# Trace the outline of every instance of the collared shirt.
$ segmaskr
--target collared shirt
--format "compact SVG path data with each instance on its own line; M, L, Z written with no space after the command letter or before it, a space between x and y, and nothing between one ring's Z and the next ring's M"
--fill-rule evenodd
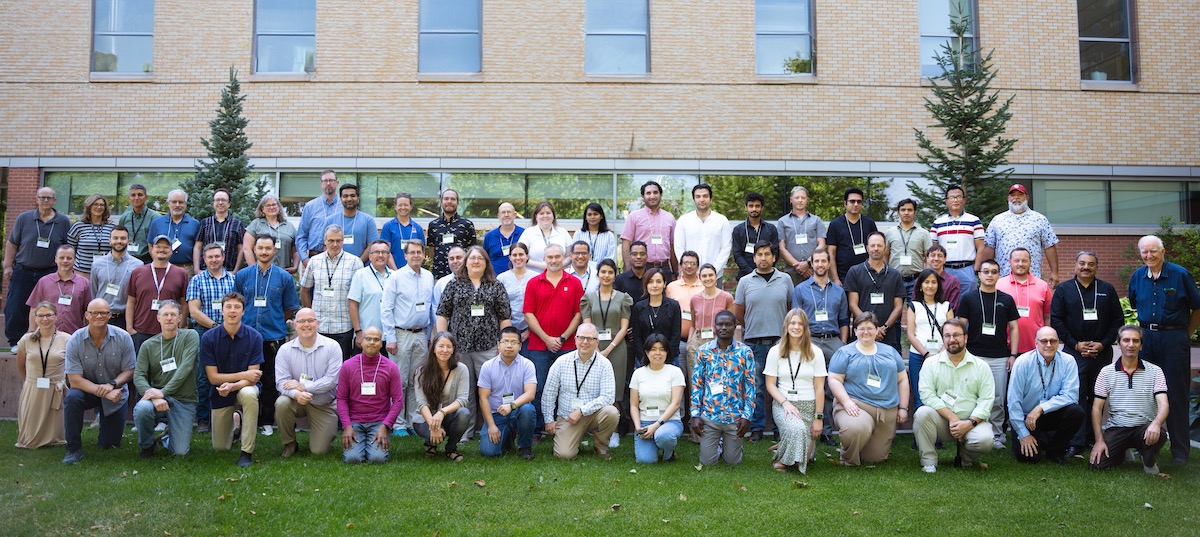
M590 262L588 266L583 273L578 273L573 264L563 268L564 272L577 278L581 283L586 294L596 291L599 287L600 282L598 277L595 273L595 271Z
M196 240L202 245L213 243L222 246L224 257L223 265L227 271L236 271L237 258L242 248L243 240L246 230L244 224L238 219L227 213L224 221L218 222L215 215L207 217L200 221L200 225ZM250 262L254 260L244 260Z
M312 306L321 324L321 334L338 334L351 331L352 326L347 305L349 286L355 272L364 266L360 258L344 251L335 259L330 259L328 252L323 252L311 258L304 276L303 287L312 290Z
M957 305L961 298L961 283L954 275L947 271L944 271L938 274L942 281L943 298L953 306ZM919 285L914 285L911 298L914 301L919 301L923 299L922 292Z
M618 290L624 292L636 301L646 296L644 286L641 278L631 269L617 275L614 282L613 287Z
M262 337L257 331L242 323L232 338L224 326L220 325L206 331L201 338L199 357L201 365L205 367L216 367L217 373L230 374L248 371L251 365L260 365L264 363ZM226 396L221 396L218 391L219 382L211 385L210 400L212 409L224 408L235 405L237 392L231 392Z
M272 261L276 265L286 269L292 267L293 255L293 249L295 245L296 228L285 219L280 223L273 225L265 218L257 218L246 226L245 232L252 237L263 235L269 236L275 241L277 250ZM245 260L248 265L252 265L257 262L255 257ZM253 247L251 251L253 256Z
M744 338L780 337L782 333L782 324L788 308L788 302L792 288L790 277L780 271L772 269L771 274L767 277L755 271L740 279L734 294L734 303L745 307L744 320Z
M106 222L99 225L84 221L78 221L73 224L68 232L67 243L76 249L76 260L73 266L74 270L87 273L91 272L94 259L106 254L111 250L110 237L113 224Z
M714 340L699 346L695 363L692 367L691 382L693 387L690 400L692 416L702 417L718 423L734 423L738 419L751 419L753 413L756 393L755 364L753 353L747 345L733 340L725 351L719 348L719 340Z
M1051 413L1071 404L1077 404L1080 385L1077 366L1073 357L1057 351L1049 366L1037 351L1030 351L1017 358L1012 367L1007 390L1007 402L1010 424L1020 439L1030 434L1024 418L1036 407L1041 407L1043 413Z
M497 279L505 288L509 299L510 309L512 316L512 325L522 331L527 329L528 325L525 319L523 309L525 293L528 283L541 272L527 268L522 277L518 278L512 270L498 274Z
M378 237L391 245L391 254L396 267L400 268L406 266L405 250L408 240L416 239L427 246L424 229L417 221L410 218L407 225L401 224L397 218L393 218L384 224ZM493 266L497 263L493 258Z
M456 274L452 272L436 280L433 290L432 299L432 305L431 312L435 315L445 290L448 285L457 278Z
M509 320L511 316L507 294L502 283L494 280L481 282L477 289L469 278L452 280L445 290L438 306L437 315L448 319L448 329L458 337L459 345L459 352L475 352L493 349L500 338L500 323Z
M844 279L851 268L856 265L866 262L868 258L866 251L866 237L878 230L873 219L865 215L860 215L858 222L851 224L844 214L835 218L830 222L827 234L827 245L836 247L835 262L840 280ZM855 254L855 245L860 245L863 249L861 254Z
M38 211L34 209L19 214L8 236L8 242L18 247L15 263L30 270L48 270L56 267L55 259L57 248L67 242L67 236L72 224L66 215L55 211L49 221L43 221L38 215ZM40 237L49 240L44 247L38 245Z
M539 274L528 282L522 311L526 314L531 314L538 320L542 330L551 337L566 336L566 341L562 343L561 351L575 350L575 342L571 334L564 334L573 319L580 311L580 299L584 296L583 287L577 278L563 272L557 284L551 284L546 273ZM528 342L529 350L539 351L546 350L546 344L538 337L529 337Z
M647 244L648 262L667 262L673 257L672 243L676 222L675 217L663 208L652 214L648 208L644 207L630 213L626 218L625 224L620 239L632 242L640 241Z
M64 358L66 375L79 374L93 383L102 384L111 382L125 371L133 371L137 365L132 339L127 332L117 327L105 325L107 332L99 348L92 342L88 328L77 330L68 341ZM124 410L129 396L128 385L122 385L120 399L115 402L105 399L101 399L103 415L110 415L114 412Z
M899 271L901 276L908 277L917 275L924 269L925 252L933 244L929 231L915 223L911 229L905 230L900 225L890 228L884 232L885 238L890 249L889 265ZM903 258L908 255L908 259Z
M492 264L494 272L498 275L511 269L511 263L508 256L511 246L517 243L525 230L520 226L514 224L512 232L506 236L499 226L485 233L483 247L488 254Z
M372 264L368 264L357 271L352 278L348 294L348 299L358 303L359 330L364 330L368 327L374 326L382 331L392 330L393 326L383 326L381 315L381 308L383 292L391 272L385 265L382 272L376 270Z
M1137 309L1139 322L1186 326L1189 322L1192 310L1200 309L1200 295L1193 276L1182 266L1165 261L1157 278L1151 278L1148 266L1143 266L1134 271L1130 279L1128 295L1131 307Z
M555 418L565 419L576 410L580 410L583 416L589 416L606 406L612 405L615 400L615 380L612 364L597 351L585 362L579 356L578 351L572 351L559 357L550 368L542 398L543 413L548 423Z
M133 270L143 265L143 262L137 259L129 252L125 254L119 263L111 252L93 261L90 279L90 286L93 298L103 298L110 303L110 308L113 313L125 312L128 294L126 289Z
M88 304L93 298L88 279L72 270L72 277L67 280L62 280L57 272L45 275L38 280L25 303L31 308L40 302L45 301L55 304L57 313L56 326L58 330L68 333L73 333L87 324L84 314Z
M118 223L129 231L128 255L143 257L148 255L149 246L148 239L153 237L148 237L149 228L154 219L163 214L148 207L144 207L142 213L138 215L131 206L127 211L121 214Z
M1080 341L1099 342L1103 348L1096 359L1105 361L1099 363L1111 363L1113 354L1112 346L1116 340L1120 326L1124 323L1124 317L1118 294L1112 284L1098 279L1094 280L1090 286L1084 287L1076 277L1069 282L1065 282L1055 287L1051 303L1051 325L1057 332L1064 345L1064 351L1078 358L1079 353L1074 347ZM1091 319L1091 310L1094 310L1095 318Z
M537 384L535 366L530 360L518 354L511 364L506 364L499 355L486 361L480 369L477 384L479 388L489 389L488 403L494 414L502 404L502 397L509 394L514 401L524 393L524 386L528 384Z
M390 428L404 407L403 383L398 366L389 359L380 355L369 357L361 353L346 361L339 370L336 390L337 404L336 409L340 420L343 424L380 422ZM371 395L363 395L361 386L366 382L375 383L375 393Z
M704 287L698 278L689 285L681 275L667 285L664 292L665 296L674 300L679 303L682 315L682 320L694 320L692 314L691 306L692 298L703 291Z
M785 242L788 251L796 260L807 260L817 245L818 239L826 239L829 231L820 217L807 211L801 216L796 215L794 211L790 211L778 219L778 235L773 244L777 246L780 241ZM753 252L746 253L751 259L751 270L753 270Z
M967 348L973 355L985 358L1006 358L1010 355L1008 323L1018 318L1018 312L1011 296L1001 291L988 293L978 290L963 296L955 310L956 315L968 321ZM993 325L995 334L985 336L982 331L985 324Z
M421 270L418 275L409 265L391 273L387 280L381 302L381 322L387 326L382 330L387 343L395 343L396 337L393 328L414 329L422 329L429 326L434 312L432 304L434 282L432 274L427 270Z
M732 245L732 228L727 218L716 211L711 211L706 219L702 220L694 210L680 216L674 229L673 244L675 259L680 260L684 252L693 251L698 254L700 264L710 263L717 267L724 268L730 256Z
M848 304L844 289L828 278L823 289L813 276L796 286L792 293L792 306L802 308L808 316L811 333L820 335L835 334L840 336L841 327L849 326L849 315ZM825 320L817 320L817 311L824 312Z
M222 266L220 277L214 277L207 269L202 271L191 278L188 284L186 295L186 301L199 300L201 311L218 325L223 322L222 305L221 298L236 289L235 281L235 274ZM245 295L248 301L251 300L251 295Z
M451 273L448 258L449 249L457 245L465 250L476 243L476 230L472 221L455 213L448 221L443 213L429 223L427 234L428 239L428 245L434 249L432 271L435 279L439 279Z
M339 373L343 364L341 347L333 339L317 334L312 348L305 348L298 338L293 339L280 346L275 359L275 383L280 394L295 399L298 391L282 388L287 381L294 380L302 384L305 390L313 395L311 404L326 405L333 403L336 397Z
M242 322L260 332L266 341L278 341L286 338L287 332L286 320L287 311L297 311L301 305L293 276L277 265L272 264L265 273L257 263L238 271L235 281L237 290L245 297L247 302ZM257 306L265 296L265 306Z
M930 229L933 241L944 247L947 251L947 262L975 261L976 255L975 240L983 240L985 236L985 230L979 217L963 211L958 217L952 217L947 213L936 218Z
M961 419L973 417L982 422L989 419L995 396L995 383L989 365L969 352L965 352L963 358L956 367L952 362L947 352L943 351L926 360L920 372L918 390L922 404L935 411L944 408L948 408Z
M889 345L877 342L874 354L867 354L860 350L858 342L852 342L838 349L831 358L828 370L830 374L843 374L843 385L849 397L876 407L887 409L898 407L900 400L898 381L899 375L905 372L906 364L897 351ZM877 380L878 386L874 386Z
M893 310L896 306L895 299L903 299L905 295L903 281L898 271L885 264L880 271L876 271L868 262L864 262L851 268L842 281L849 300L849 293L857 293L857 306L860 311L869 311L874 313L880 326L885 326ZM894 322L899 323L899 318Z
M331 199L321 195L307 202L302 208L300 223L295 236L296 246L302 261L309 259L309 250L314 250L320 252L324 251L323 237L326 219L335 214L341 214L344 210L339 197L335 194Z
M1012 251L1019 247L1024 247L1029 251L1031 259L1030 273L1040 278L1043 254L1045 249L1056 245L1059 241L1047 218L1039 212L1029 209L1019 215L1010 211L998 214L991 220L985 235L985 245L995 249L995 258L1000 265L1001 276L1007 276L1011 271L1008 260Z
M1037 331L1045 325L1045 321L1051 312L1052 300L1052 293L1047 283L1039 278L1031 275L1023 282L1019 282L1011 273L997 281L997 289L1010 295L1013 299L1017 308L1019 337L1018 344L1018 352L1023 353L1034 350Z
M171 265L161 268L156 268L151 263L136 268L131 272L128 287L128 295L136 299L135 310L126 314L133 316L132 325L136 333L151 335L161 333L161 327L157 318L157 312L153 307L155 301L175 300L181 303L186 302L186 293L189 283L189 277L186 270Z
M588 243L591 254L591 259L590 263L594 269L601 260L608 259L616 260L618 248L618 238L611 230L598 233L594 233L585 229L580 229L572 235L571 244L581 240Z
M324 228L328 229L331 225L339 225L343 230L344 237L343 248L344 252L360 257L367 249L371 243L379 238L374 218L370 215L361 210L356 210L354 216L345 216L344 211L339 211L328 216L324 223Z
M756 228L747 221L742 221L733 228L731 233L732 237L731 254L738 268L738 279L755 270L756 266L753 259L753 245L762 240L770 243L773 247L773 252L777 250L780 239L779 231L775 224L760 219L760 225ZM751 248L750 252L746 252L747 246ZM822 229L823 235L823 223L821 223ZM787 218L786 214L783 218Z
M166 235L172 242L173 249L169 262L173 264L191 264L193 255L193 248L198 238L201 223L192 216L185 214L178 223L174 222L170 214L164 214L153 220L148 231L148 237L152 238L161 235ZM179 245L175 246L177 240Z
M1139 358L1134 370L1126 371L1121 359L1101 369L1095 384L1094 391L1096 398L1108 399L1109 419L1102 428L1106 430L1112 427L1137 427L1150 423L1158 414L1157 394L1167 394L1167 388L1163 371L1160 367Z
M538 264L544 264L545 249L552 244L556 244L562 247L565 257L569 258L570 235L564 228L557 226L552 227L548 233L544 232L536 225L525 229L519 237L518 241L528 246L529 261Z
M142 344L138 352L133 382L139 393L144 393L152 388L160 389L164 395L180 401L194 403L198 401L196 368L200 337L195 330L181 328L172 339L165 341L162 334L156 335ZM171 370L164 372L164 368Z

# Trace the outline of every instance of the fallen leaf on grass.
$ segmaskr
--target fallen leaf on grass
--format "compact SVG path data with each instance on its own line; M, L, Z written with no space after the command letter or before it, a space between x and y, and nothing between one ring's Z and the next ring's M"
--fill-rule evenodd
M169 532L164 530L164 532L163 532L165 537L172 537L172 534Z
M748 490L745 486L740 484L739 482L735 481L733 484L734 487L739 489L744 492L748 491Z
M1147 503L1144 504L1144 508L1148 510L1154 509L1153 508L1151 504L1147 502Z
M121 472L118 477L125 478L129 475L128 474L127 472Z
M457 482L456 481L452 481L446 484L449 487L453 487L457 486Z
M988 468L988 464L980 461L979 466L982 469L986 469Z
M856 510L851 513L856 516L861 515L861 512Z
M346 526L347 529L354 529L355 527L356 526L352 523L348 523Z
M1166 473L1158 473L1157 476L1164 479L1170 479L1171 477L1171 475Z
M703 464L699 464L694 467L696 471L701 471L703 468Z
M799 488L806 488L808 487L808 483L804 481L803 481L795 480L797 481L793 481L794 486L798 487Z
M225 501L225 500L233 495L232 493L224 493L226 494L222 494L217 497L218 501Z
M252 510L251 510L248 512L252 515L257 515L256 511Z
M617 512L620 510L621 506L621 504L613 504L611 507L612 511Z
M637 470L636 469L632 469L628 472L632 474L636 474L637 472Z
M680 493L678 499L678 500L682 502L686 502L687 501L687 497L682 493Z
M234 483L238 482L240 479L238 478L230 477L225 479L227 482Z
M661 519L663 523L669 523L670 521L670 519Z
M139 473L138 470L133 470L132 473L132 475L137 475Z
M484 487L487 483L483 480L477 480L473 483L478 487Z

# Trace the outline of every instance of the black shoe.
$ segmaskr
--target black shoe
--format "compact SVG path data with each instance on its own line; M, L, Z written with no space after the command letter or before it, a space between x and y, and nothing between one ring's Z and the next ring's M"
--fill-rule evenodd
M150 447L140 449L139 457L144 460L151 459L155 456L155 444L151 444Z
M253 464L252 454L244 451L242 451L237 462L237 467L247 467Z
M520 448L520 454L521 458L527 461L531 461L534 460L534 455L531 448Z
M763 431L752 431L749 437L749 442L757 442L762 440L763 436Z
M1081 450L1075 446L1069 446L1066 450L1063 456L1064 459L1069 459L1075 457L1080 454Z
M828 446L836 446L837 442L833 438L831 434L823 434L820 438L820 442Z
M935 449L939 450L943 448L944 446L943 442L939 440L935 441Z
M918 446L914 439L910 447L911 450L916 451L918 450Z
M671 456L669 458L665 458L663 462L674 462L678 459L676 459L676 454L673 452Z
M1189 459L1181 457L1176 457L1172 459L1172 464L1176 466L1183 466L1187 464Z

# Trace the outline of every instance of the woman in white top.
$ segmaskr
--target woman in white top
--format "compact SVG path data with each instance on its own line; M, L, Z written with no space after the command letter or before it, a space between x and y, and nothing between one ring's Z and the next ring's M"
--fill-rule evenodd
M659 459L659 450L662 449L662 460L669 462L675 460L675 448L683 429L680 413L685 383L682 371L677 366L666 364L668 339L660 334L652 333L643 341L648 364L635 370L630 381L630 409L633 421L640 425L635 435L635 458L638 463L656 463Z
M539 271L527 269L527 262L529 258L528 246L519 242L511 245L509 251L510 270L498 274L496 278L505 288L509 299L512 325L521 331L522 352L523 356L528 350L528 343L529 333L523 310L525 292L528 282L538 275Z
M954 317L953 305L945 301L941 278L935 269L924 269L914 282L920 291L921 301L909 302L907 320L907 338L910 343L910 350L908 372L910 386L918 386L919 375L924 360L935 355L941 351L943 343L941 335L941 326L946 320ZM917 390L913 390L915 408L922 406Z
M587 205L584 212L583 227L572 236L572 241L583 241L589 244L591 255L591 265L595 266L604 259L611 259L616 260L617 244L617 236L609 229L603 208L599 203L593 202Z
M531 226L523 231L518 241L529 247L529 259L526 265L541 272L545 270L544 256L545 248L551 244L559 244L565 251L569 251L570 237L565 229L557 225L555 212L550 202L544 200L536 204Z
M768 395L773 401L773 418L780 432L780 440L775 449L773 468L782 473L795 464L801 473L806 473L807 462L811 459L816 438L821 434L824 415L824 383L827 376L823 352L812 344L808 318L803 309L795 308L786 313L782 330L787 334L768 353L764 370L765 385Z

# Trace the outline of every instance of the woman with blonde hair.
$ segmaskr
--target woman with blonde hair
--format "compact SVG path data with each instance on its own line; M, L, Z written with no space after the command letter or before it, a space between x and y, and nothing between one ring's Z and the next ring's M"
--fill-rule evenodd
M65 434L62 401L67 389L65 381L65 350L71 334L56 330L57 308L51 301L41 301L33 307L36 326L22 337L15 348L18 372L23 381L18 407L18 436L16 448L36 448L49 445L65 445Z
M111 250L110 237L113 225L110 221L110 210L107 200L101 194L92 194L85 199L83 207L83 214L80 220L72 225L68 232L67 243L74 247L76 257L73 269L85 277L89 277L91 272L93 259L102 256Z
M824 383L827 375L823 352L812 344L808 317L802 309L794 308L785 315L782 331L785 335L768 352L764 373L766 392L772 400L773 417L780 434L780 440L776 447L773 465L775 470L782 472L795 465L801 473L805 473L815 445L814 440L821 435L824 416Z
M296 229L287 219L286 212L279 199L274 194L266 194L257 206L255 213L256 218L246 226L242 246L243 256L248 266L254 265L257 261L254 250L255 238L260 235L268 235L274 238L276 251L272 262L290 273L295 274L299 266L299 252L294 249Z

